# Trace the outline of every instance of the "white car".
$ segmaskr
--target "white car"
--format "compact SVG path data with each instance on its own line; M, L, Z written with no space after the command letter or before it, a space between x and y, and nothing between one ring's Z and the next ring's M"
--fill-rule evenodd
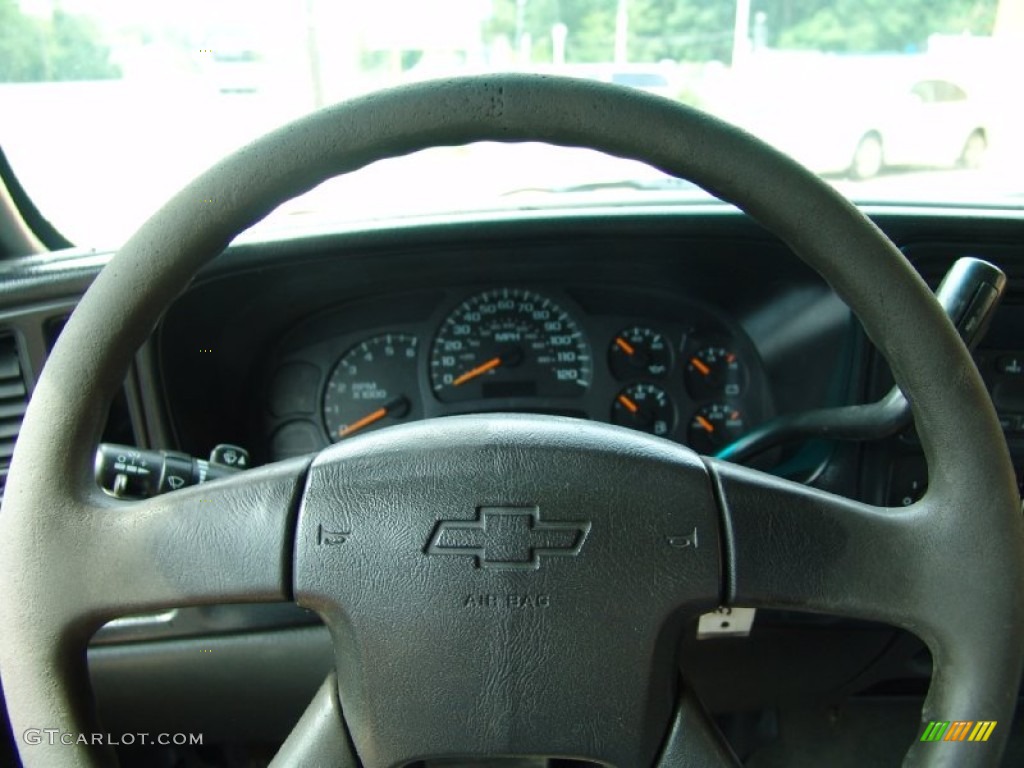
M918 79L905 86L882 93L842 85L810 99L805 92L797 99L778 98L759 108L749 109L741 120L752 131L819 173L826 174L846 174L855 179L869 179L890 167L980 167L988 147L989 131L981 109L962 87L945 79Z

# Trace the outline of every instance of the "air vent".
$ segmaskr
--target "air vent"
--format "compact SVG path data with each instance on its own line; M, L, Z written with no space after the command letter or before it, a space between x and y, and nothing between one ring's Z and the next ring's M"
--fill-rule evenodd
M26 408L28 396L15 337L9 333L0 335L0 495L6 483L7 474L15 444Z

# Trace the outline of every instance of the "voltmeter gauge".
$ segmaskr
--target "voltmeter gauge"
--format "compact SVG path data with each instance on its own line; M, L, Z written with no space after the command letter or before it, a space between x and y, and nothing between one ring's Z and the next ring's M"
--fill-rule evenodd
M664 335L648 327L636 326L623 330L614 337L610 346L608 356L610 369L615 377L622 381L646 378L663 378L669 374L672 362L671 346Z
M613 423L664 437L669 435L675 423L675 408L669 396L663 388L649 383L637 383L627 387L618 394L612 406L612 419Z

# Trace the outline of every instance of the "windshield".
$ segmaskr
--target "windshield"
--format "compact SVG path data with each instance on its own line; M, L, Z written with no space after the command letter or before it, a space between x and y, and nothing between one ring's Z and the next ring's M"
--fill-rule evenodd
M1019 104L1019 73L1024 71L1024 3L1019 0L386 0L358 3L331 0L174 0L0 0L0 145L23 186L41 212L70 240L88 246L116 246L173 193L223 155L284 122L327 104L393 84L464 73L513 70L557 73L638 88L712 112L744 127L789 153L859 202L1018 206L1024 204L1024 114ZM681 205L708 200L701 191L634 162L537 145L442 148L383 163L328 183L280 208L262 226L334 222L423 213L557 205L620 204L648 200Z

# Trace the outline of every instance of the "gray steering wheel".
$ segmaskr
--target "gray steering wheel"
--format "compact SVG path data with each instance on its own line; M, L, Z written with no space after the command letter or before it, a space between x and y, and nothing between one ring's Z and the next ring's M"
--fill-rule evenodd
M0 517L0 670L13 729L52 728L72 735L98 733L86 666L86 644L99 625L117 616L182 605L291 600L320 612L336 643L337 671L326 682L276 759L281 765L361 764L381 768L439 756L523 755L572 757L615 766L731 764L732 758L678 679L675 650L687 620L721 604L813 611L886 622L918 634L933 652L934 672L921 720L999 721L988 742L913 743L907 765L996 765L1009 732L1024 656L1024 532L1012 466L991 403L968 353L923 281L888 239L845 199L799 165L745 133L682 105L613 86L557 78L516 75L454 79L380 92L312 114L251 143L204 173L157 212L106 266L77 306L37 383L14 455ZM278 204L335 175L418 149L480 140L583 146L642 161L694 182L758 219L823 276L856 313L912 403L931 478L925 498L906 509L872 507L695 454L684 447L619 428L553 417L496 415L451 418L405 425L344 441L313 457L288 461L141 502L104 496L92 478L93 457L106 412L135 352L199 268ZM19 746L25 766L99 766L114 762L108 747L44 743Z

